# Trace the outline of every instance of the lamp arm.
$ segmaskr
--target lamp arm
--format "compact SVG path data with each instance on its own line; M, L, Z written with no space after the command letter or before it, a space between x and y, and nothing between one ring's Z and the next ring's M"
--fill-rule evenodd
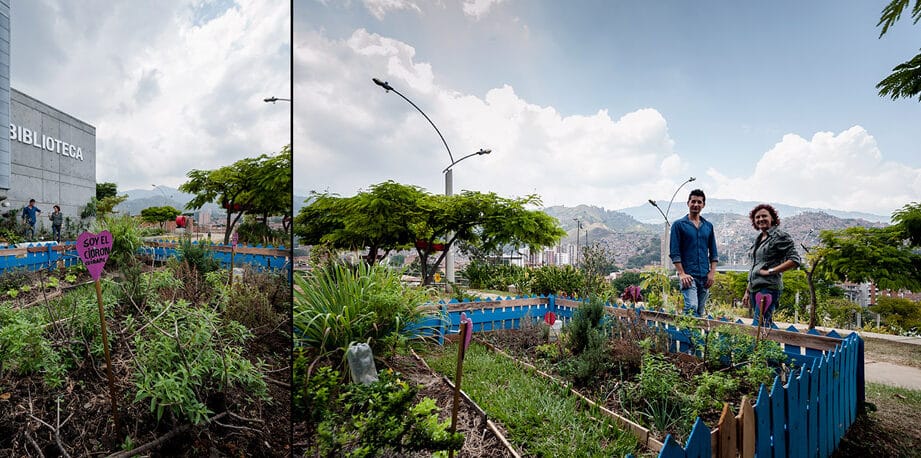
M440 131L431 119L413 102L397 90L391 87L388 89L394 92L414 107L418 112L424 116L426 120L430 123L437 133L442 141L448 153L453 166L454 163L453 156L447 143Z

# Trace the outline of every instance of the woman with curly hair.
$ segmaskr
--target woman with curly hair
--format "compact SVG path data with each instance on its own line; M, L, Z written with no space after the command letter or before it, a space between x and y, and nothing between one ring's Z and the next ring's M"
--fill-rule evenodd
M748 214L753 226L759 232L749 252L752 263L748 278L748 284L743 299L743 304L754 308L754 318L767 327L773 323L772 319L773 311L777 305L783 288L782 275L784 271L796 268L801 264L801 258L797 252L793 238L786 232L779 228L780 219L775 209L769 204L759 204Z

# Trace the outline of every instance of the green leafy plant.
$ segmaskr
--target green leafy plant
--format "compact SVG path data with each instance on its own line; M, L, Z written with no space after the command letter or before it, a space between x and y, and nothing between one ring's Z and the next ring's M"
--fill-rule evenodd
M387 451L401 452L427 450L431 451L460 449L464 441L463 434L449 432L450 421L439 421L438 409L433 398L424 398L414 405L413 401L418 389L400 378L398 374L388 369L381 372L378 381L367 385L351 384L344 386L335 397L338 372L330 369L324 369L311 379L306 396L312 406L311 418L318 419L316 453L321 456L372 457Z
M46 286L49 288L54 289L58 288L59 284L60 284L60 280L58 277L52 276L53 277L49 277L46 281Z
M204 243L193 243L189 238L184 238L179 241L178 251L179 253L179 261L187 263L194 267L196 272L203 276L209 273L220 269L220 262L213 257L210 244Z
M232 387L241 388L246 400L268 399L267 388L258 365L252 363L242 355L244 346L250 334L243 326L230 320L224 320L212 310L195 307L182 301L174 303L150 301L150 317L158 317L158 326L148 326L134 337L136 371L133 379L136 389L135 402L149 402L149 407L159 421L167 411L175 417L184 418L194 424L201 424L213 413L206 403L207 399L219 395L226 395Z
M420 331L414 327L426 317L438 315L421 307L429 299L424 291L408 288L401 284L399 274L385 266L360 264L353 268L340 264L333 264L323 268L317 269L307 276L295 275L293 320L298 345L311 348L319 355L326 355L344 362L346 349L351 342L368 342L376 354L385 349L384 338L393 333L409 336L415 335Z

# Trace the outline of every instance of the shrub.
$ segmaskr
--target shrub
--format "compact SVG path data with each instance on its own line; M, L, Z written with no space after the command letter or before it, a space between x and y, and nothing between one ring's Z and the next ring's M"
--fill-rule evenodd
M188 264L194 268L196 272L203 277L209 273L220 269L220 262L212 256L210 245L206 243L194 243L188 238L184 238L179 241L178 248L179 260Z
M570 265L562 266L550 265L552 266L543 266L530 272L528 283L528 290L533 293L544 294L544 295L562 293L570 296L574 296L581 292L585 285L585 277L582 271Z
M573 355L578 355L584 351L592 338L592 334L601 332L602 319L605 315L604 304L597 298L593 298L588 302L582 304L576 311L571 322L568 327L568 336L569 349Z
M244 400L268 399L267 388L258 367L243 356L243 344L251 335L243 326L230 320L224 320L211 310L193 306L183 301L172 303L151 300L150 317L159 317L157 326L148 326L134 337L136 371L133 376L136 390L135 402L149 402L150 410L156 414L158 422L167 411L175 418L184 418L196 425L203 423L213 412L205 401L224 396L234 387L244 393Z
M461 449L464 441L462 433L449 433L450 421L439 422L438 407L432 398L424 398L413 405L418 389L399 378L398 374L388 369L381 372L379 381L367 385L351 384L342 387L338 397L332 396L337 390L339 376L336 371L321 369L310 381L304 395L311 409L310 416L317 421L317 442L314 449L318 456L338 456L361 457L377 456L387 451L394 451L401 454L409 451Z
M426 316L433 316L436 312L425 312L420 306L428 300L425 292L404 287L400 281L399 274L385 266L360 264L353 269L343 264L332 264L327 267L316 269L307 276L295 275L293 316L297 344L316 349L320 356L328 355L345 361L345 352L351 342L368 342L375 354L387 347L385 338L393 334L412 336L418 331L413 327ZM400 340L390 338L389 342Z

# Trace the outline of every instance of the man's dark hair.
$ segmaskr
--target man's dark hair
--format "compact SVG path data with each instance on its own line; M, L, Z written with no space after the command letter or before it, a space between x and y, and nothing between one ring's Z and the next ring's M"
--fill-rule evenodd
M688 199L688 203L690 201L693 196L697 196L701 197L704 203L706 203L706 197L704 193L701 189L695 189L690 192Z

